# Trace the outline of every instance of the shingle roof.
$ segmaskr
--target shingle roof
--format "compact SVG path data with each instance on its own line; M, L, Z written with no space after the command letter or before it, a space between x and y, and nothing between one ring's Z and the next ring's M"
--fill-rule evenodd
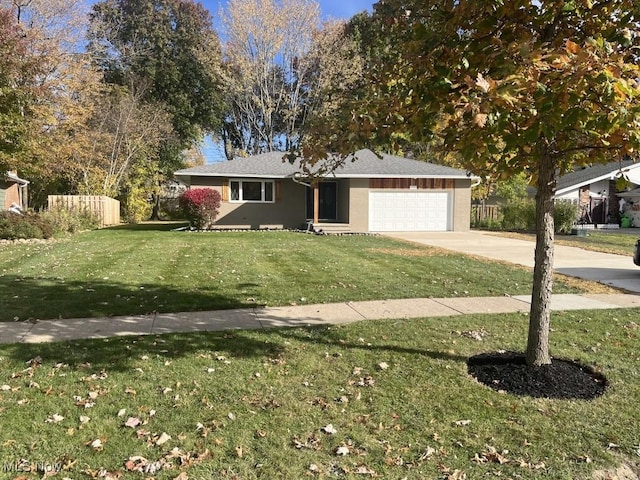
M364 149L346 157L341 166L337 167L330 176L340 178L352 178L356 177L367 178L469 178L465 171L421 161L391 155L383 154L379 157L370 150ZM227 177L286 178L294 176L302 171L300 158L296 160L293 164L284 159L285 152L271 152L244 158L236 158L230 161L216 163L180 170L174 173L177 177L198 176ZM316 165L311 171L317 171L320 165Z
M598 164L588 167L580 169L562 176L558 179L557 188L558 193L563 190L572 189L610 177L621 170L629 167L636 168L640 167L640 163L635 162L629 158L629 160L617 161L604 164Z

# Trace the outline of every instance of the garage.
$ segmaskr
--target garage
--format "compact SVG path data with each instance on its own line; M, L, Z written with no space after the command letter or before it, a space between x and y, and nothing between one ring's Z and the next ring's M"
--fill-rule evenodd
M451 196L450 192L400 191L369 191L369 231L379 232L390 231L451 231L452 219Z

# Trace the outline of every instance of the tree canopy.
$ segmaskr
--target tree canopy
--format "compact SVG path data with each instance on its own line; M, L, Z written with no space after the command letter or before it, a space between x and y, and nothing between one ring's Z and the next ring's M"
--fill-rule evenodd
M330 137L320 134L305 147L311 156L320 157L328 146L345 153L364 145L395 145L441 137L443 148L459 155L464 167L476 174L494 178L524 172L537 187L537 242L529 342L527 350L528 362L537 365L549 363L548 338L553 255L553 198L557 176L577 166L634 155L640 145L640 73L637 62L640 45L640 5L632 0L602 0L481 2L470 0L379 0L369 21L375 22L385 43L377 48L384 53L382 62L371 61L371 75L359 94L335 119Z
M27 131L25 111L35 99L33 90L34 78L38 70L38 63L28 55L28 45L23 32L10 10L0 7L0 153L10 154L20 149L24 141L24 136Z
M190 148L194 142L202 139L203 135L219 128L221 119L222 88L220 74L220 44L217 34L213 28L210 14L202 5L191 0L104 0L95 4L90 15L90 50L105 73L106 82L128 87L133 84L143 87L145 100L152 103L162 103L172 118L172 124L182 148Z

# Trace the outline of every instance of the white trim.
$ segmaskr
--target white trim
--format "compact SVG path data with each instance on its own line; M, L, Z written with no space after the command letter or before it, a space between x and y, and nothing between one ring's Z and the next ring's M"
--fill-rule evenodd
M251 178L252 179L241 178L229 178L229 203L234 203L243 204L241 203L270 204L275 203L276 191L275 179ZM243 183L261 183L261 200L246 200L242 199L243 195ZM239 187L238 194L240 199L236 200L232 199L232 185L233 181L239 183ZM265 185L268 183L272 185L271 193L272 199L270 200L265 200L266 192Z

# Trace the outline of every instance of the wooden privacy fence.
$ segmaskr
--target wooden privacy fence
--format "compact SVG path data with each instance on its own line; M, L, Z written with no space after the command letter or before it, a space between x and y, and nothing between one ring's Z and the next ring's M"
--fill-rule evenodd
M120 224L120 202L107 196L87 195L48 195L48 208L62 208L70 210L87 210L97 215L100 219L100 227L115 225Z
M500 207L496 205L472 205L471 210L472 223L478 223L484 220L497 220L499 217Z

